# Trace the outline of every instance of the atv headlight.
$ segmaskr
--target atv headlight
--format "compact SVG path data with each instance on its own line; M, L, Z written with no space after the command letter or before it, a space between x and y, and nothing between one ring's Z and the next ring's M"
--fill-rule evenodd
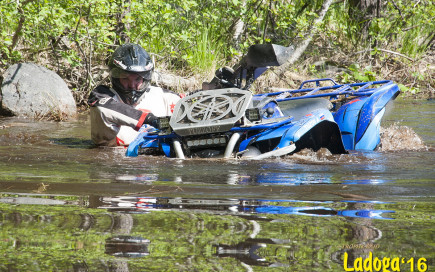
M224 136L218 136L216 137L205 138L197 139L193 139L186 141L187 145L189 148L194 147L216 146L226 145L227 141L226 137Z
M245 111L245 115L248 120L252 122L260 121L261 119L260 112L258 108L250 108Z

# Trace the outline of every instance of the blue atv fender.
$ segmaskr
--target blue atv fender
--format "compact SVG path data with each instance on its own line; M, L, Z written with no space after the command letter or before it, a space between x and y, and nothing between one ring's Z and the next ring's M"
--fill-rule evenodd
M334 118L340 129L344 145L347 150L374 150L380 143L380 123L385 111L385 107L389 101L394 100L400 92L399 87L395 84L391 83L383 86L369 97L363 96L354 99L341 106L338 111L334 114Z
M288 146L295 143L298 151L299 150L309 146L316 150L320 149L322 147L326 147L333 153L346 153L340 137L339 126L335 123L332 113L327 109L319 108L307 114L297 121L291 122L284 122L282 126L269 129L264 131L241 142L239 148L239 152L242 152L250 146L255 146L260 149L266 141L277 141L276 146L271 150L277 150ZM320 129L324 133L317 133ZM310 144L306 143L310 140Z

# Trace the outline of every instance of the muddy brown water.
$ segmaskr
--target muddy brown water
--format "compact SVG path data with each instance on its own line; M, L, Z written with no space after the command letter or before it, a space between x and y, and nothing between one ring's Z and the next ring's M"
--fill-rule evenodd
M403 271L433 271L435 267L434 220L435 142L435 101L397 101L389 106L382 124L382 150L331 156L325 149L315 153L307 150L289 157L257 161L207 159L183 160L146 156L134 158L125 157L123 149L95 148L89 139L90 123L86 114L73 122L57 123L15 118L0 118L0 216L1 238L0 271L312 271L343 271L359 267L363 262L372 258L372 270L376 272L376 264L399 268Z

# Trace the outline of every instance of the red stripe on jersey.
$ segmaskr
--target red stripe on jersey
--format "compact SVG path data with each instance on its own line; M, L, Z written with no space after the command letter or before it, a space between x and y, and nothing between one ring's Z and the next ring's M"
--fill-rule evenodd
M143 112L135 128L136 132L137 131L140 129L144 122L149 112L148 110L140 110Z
M119 138L117 136L116 139L117 146L125 146L125 142Z

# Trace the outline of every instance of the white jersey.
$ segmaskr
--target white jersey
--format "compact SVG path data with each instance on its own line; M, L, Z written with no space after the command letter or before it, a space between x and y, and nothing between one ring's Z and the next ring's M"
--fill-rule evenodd
M91 117L91 137L95 144L109 146L127 146L136 138L139 133L138 131L144 123L146 117L149 112L159 117L172 115L174 108L180 97L174 93L162 89L162 88L152 86L140 97L135 105L131 106L124 103L120 95L114 90L105 86L99 86L92 91L88 101L91 107L90 113Z

